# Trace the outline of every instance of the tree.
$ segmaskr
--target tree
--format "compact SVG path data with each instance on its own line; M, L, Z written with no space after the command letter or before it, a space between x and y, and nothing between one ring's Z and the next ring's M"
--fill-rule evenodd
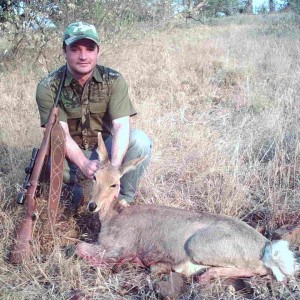
M275 12L275 1L273 0L269 0L269 12Z
M244 11L243 12L250 14L254 13L253 12L253 0L246 0L244 8Z

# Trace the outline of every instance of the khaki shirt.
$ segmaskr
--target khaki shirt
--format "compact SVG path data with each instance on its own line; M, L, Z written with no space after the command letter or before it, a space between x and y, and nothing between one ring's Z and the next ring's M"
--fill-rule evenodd
M71 136L81 148L90 150L97 142L97 135L100 131L104 140L112 134L112 120L127 116L134 116L136 112L128 96L128 87L124 79L121 74L109 68L103 66L97 65L90 80L82 87L76 79L75 80L68 70L60 98L59 109L59 120L68 123ZM36 99L40 115L41 126L45 126L54 103L59 84L64 68L64 66L50 74L39 82L36 93Z

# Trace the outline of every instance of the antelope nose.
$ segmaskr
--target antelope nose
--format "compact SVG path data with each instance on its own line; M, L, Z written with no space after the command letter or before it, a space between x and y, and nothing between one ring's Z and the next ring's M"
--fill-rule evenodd
M88 210L91 212L95 211L97 207L96 203L92 202L88 204Z

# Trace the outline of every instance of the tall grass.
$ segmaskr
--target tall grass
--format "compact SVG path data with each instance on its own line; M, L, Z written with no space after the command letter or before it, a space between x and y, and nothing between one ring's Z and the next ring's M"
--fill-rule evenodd
M132 121L132 126L144 130L154 141L153 156L147 174L143 177L136 202L156 203L235 216L263 224L270 234L282 224L297 224L299 220L299 132L300 56L299 25L290 14L265 16L247 16L208 20L207 25L191 24L187 26L176 24L161 32L151 30L140 32L132 39L102 46L100 62L121 72L129 84L131 98L139 114ZM93 269L73 257L67 259L61 249L65 245L61 239L57 241L45 258L39 243L44 233L37 228L33 247L37 258L23 267L12 267L6 261L13 236L14 225L18 222L22 208L15 205L16 191L24 176L23 170L29 160L32 147L39 145L41 138L38 114L34 99L37 82L50 70L63 62L59 43L54 41L45 58L34 61L34 50L4 64L7 70L0 74L1 109L0 130L0 228L2 235L0 273L0 299L70 299L75 292L82 293L89 299L158 299L152 289L152 279L146 271L130 265L117 270ZM249 283L253 299L299 299L299 281L294 281L286 286L274 284L268 280L250 279ZM243 299L244 296L216 282L202 290L192 279L188 279L189 287L181 299ZM293 245L296 251L299 245Z

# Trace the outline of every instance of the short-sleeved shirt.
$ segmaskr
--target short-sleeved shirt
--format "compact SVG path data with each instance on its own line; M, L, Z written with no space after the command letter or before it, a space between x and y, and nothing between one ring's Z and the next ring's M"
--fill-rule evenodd
M71 74L67 69L65 81L62 90L58 107L60 120L68 123L71 136L81 149L92 149L97 142L97 138L98 132L101 132L104 140L112 134L112 120L127 116L134 116L136 112L129 98L128 91L128 87L122 75L116 71L97 64L92 76L83 88L79 83ZM63 74L65 66L51 73L39 82L36 93L36 99L40 115L41 126L45 126L54 103L60 80Z

